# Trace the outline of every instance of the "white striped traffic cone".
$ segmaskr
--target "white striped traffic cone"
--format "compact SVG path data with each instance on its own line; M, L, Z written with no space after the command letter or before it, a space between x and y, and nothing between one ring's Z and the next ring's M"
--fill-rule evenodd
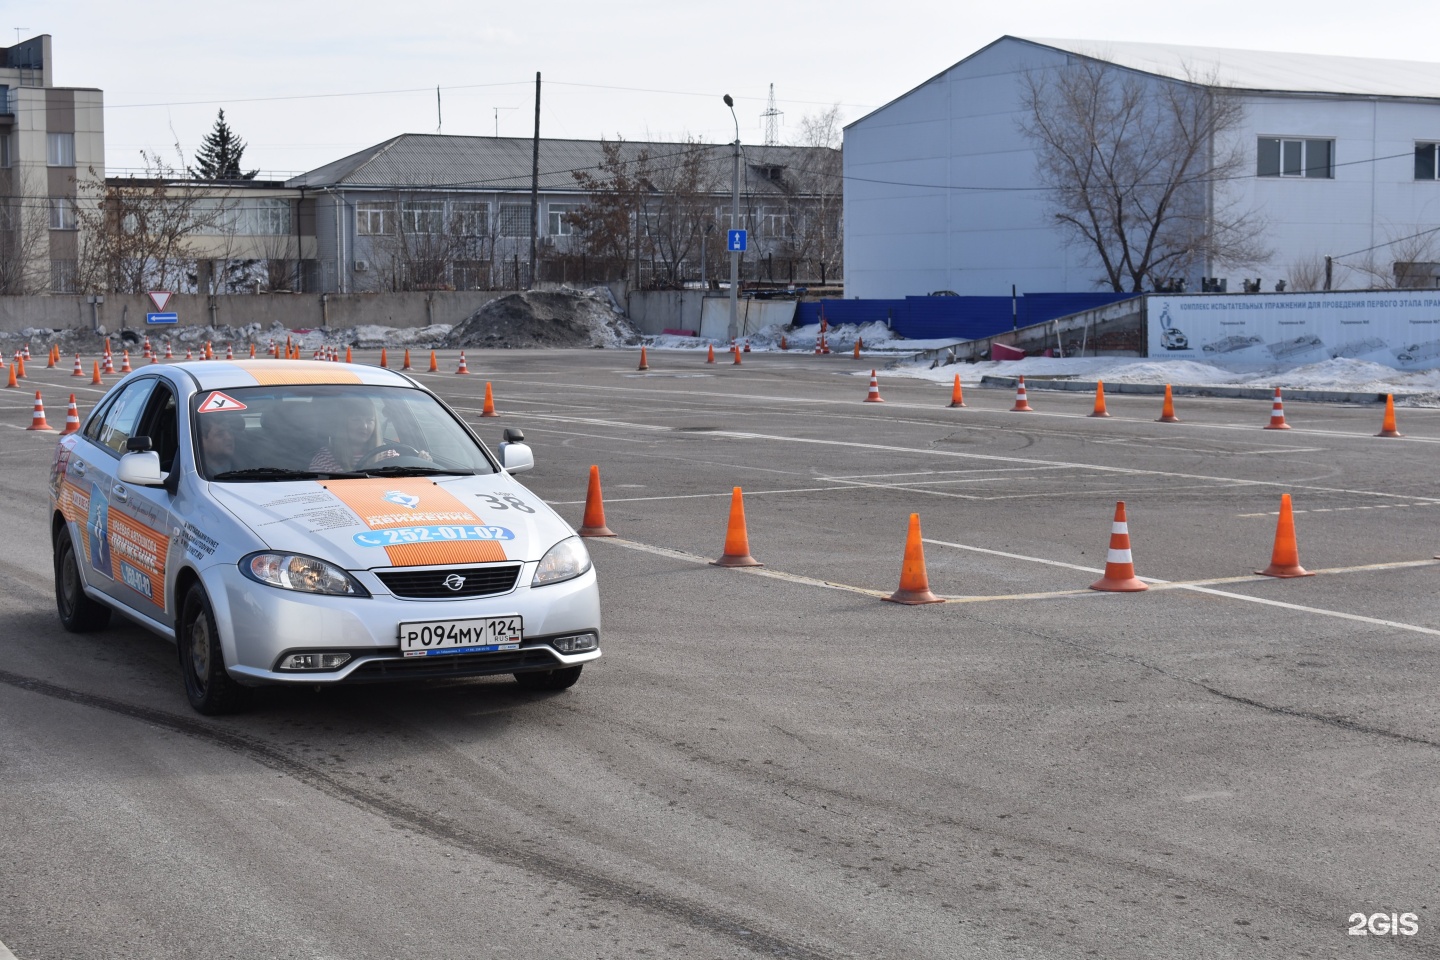
M73 377L84 377L85 373L82 366L80 355L78 352L75 356L74 368L72 374Z
M128 356L128 349L123 351L122 352L122 365L120 371L122 373L128 373L133 371Z
M1018 377L1016 397L1014 406L1011 408L1011 412L1033 412L1033 408L1028 403L1024 379L1023 375Z
M875 369L872 369L868 394L864 402L884 402L878 391L878 382Z
M165 356L166 360L173 359L173 351L171 342L167 341L166 343Z
M115 370L111 354L107 352L104 357L102 372L107 375L114 374Z
M1272 404L1272 413L1269 424L1264 429L1291 429L1285 421L1281 396L1281 389L1276 386Z
M1093 590L1112 592L1135 592L1147 590L1147 585L1136 577L1132 557L1124 501L1117 501L1104 576L1089 588Z
M64 429L62 431L62 435L68 435L79 431L80 427L80 423L75 395L72 392L69 397L69 405L67 409Z
M226 361L233 361L234 357L233 350L233 346L227 342L226 353Z
M40 391L36 391L32 419L32 424L26 429L34 431L39 431L54 432L52 428L47 424Z
M455 374L469 374L464 351L462 350L460 354L459 363Z

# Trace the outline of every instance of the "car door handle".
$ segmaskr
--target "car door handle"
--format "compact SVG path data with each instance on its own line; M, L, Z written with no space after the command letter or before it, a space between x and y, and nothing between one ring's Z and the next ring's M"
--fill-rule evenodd
M126 487L121 484L117 483L112 487L112 498L119 503L124 503L128 502L129 496Z
M73 461L70 465L69 470L79 476L83 477L86 471L86 464L82 461Z

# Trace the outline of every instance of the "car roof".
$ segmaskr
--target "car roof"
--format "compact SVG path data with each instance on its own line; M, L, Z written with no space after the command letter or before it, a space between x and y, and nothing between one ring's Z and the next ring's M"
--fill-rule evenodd
M388 369L369 365L322 361L266 359L247 359L243 360L191 361L164 365L166 369L187 374L194 379L199 390L231 389L245 387L296 384L333 384L340 385L361 384L416 388L416 383L404 376Z

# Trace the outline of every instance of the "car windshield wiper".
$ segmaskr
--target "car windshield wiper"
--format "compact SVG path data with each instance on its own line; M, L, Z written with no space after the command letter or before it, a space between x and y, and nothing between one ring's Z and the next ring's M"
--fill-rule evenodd
M241 481L289 480L318 479L322 477L332 479L356 479L366 477L364 473L327 471L299 470L276 467L254 467L242 469L226 471L214 475L211 479L217 481L235 480Z
M413 466L387 466L365 470L365 476L378 477L428 476L435 475L462 475L473 474L474 470L462 469L448 469L437 467Z

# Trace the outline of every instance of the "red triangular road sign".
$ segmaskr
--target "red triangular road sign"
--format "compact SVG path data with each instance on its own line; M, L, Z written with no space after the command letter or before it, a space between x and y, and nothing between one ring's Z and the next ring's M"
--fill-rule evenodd
M199 406L198 413L239 411L246 409L246 405L222 392L214 391Z
M149 291L148 295L154 304L158 312L164 312L169 299L174 295L170 292L164 291Z

